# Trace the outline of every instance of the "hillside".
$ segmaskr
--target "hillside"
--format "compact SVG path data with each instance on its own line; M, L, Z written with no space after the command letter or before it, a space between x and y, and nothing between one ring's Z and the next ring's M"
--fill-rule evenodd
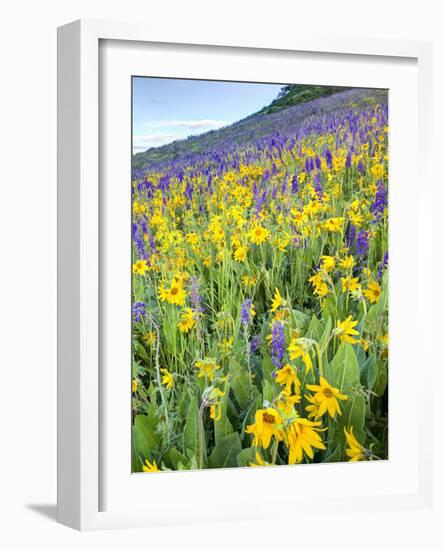
M379 102L383 103L387 102L387 92L380 90L358 89L347 89L313 86L301 86L297 85L284 88L277 98L271 104L260 111L245 118L229 126L177 141L160 147L152 148L133 156L133 171L136 173L163 163L181 160L212 151L220 152L232 146L245 146L272 134L290 136L296 133L323 114L340 109L345 109L357 104L364 104L371 98L378 98ZM306 98L311 98L322 92L323 96L305 102Z
M292 106L311 101L322 97L326 97L333 94L345 91L348 88L339 87L312 85L301 85L297 84L284 86L275 100L269 105L260 110L257 114L269 114Z

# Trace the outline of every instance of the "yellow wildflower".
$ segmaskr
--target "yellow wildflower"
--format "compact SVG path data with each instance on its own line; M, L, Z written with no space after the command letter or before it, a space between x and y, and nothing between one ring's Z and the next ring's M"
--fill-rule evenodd
M329 272L334 269L335 265L335 258L331 256L323 255L321 258L321 265L322 269L326 272Z
M254 467L271 466L272 464L266 461L265 462L257 450L255 455L256 459L256 463L249 463L250 468L251 467Z
M180 332L184 333L188 332L194 328L196 324L195 315L194 311L188 307L182 311L180 320L178 324L178 329L179 327Z
M183 288L183 282L179 277L174 277L169 288L165 287L163 283L160 283L158 293L161 301L166 301L171 304L183 306L185 301L186 293Z
M249 237L252 243L259 245L266 241L270 239L270 234L269 230L259 225L254 225L249 232Z
M302 345L297 344L297 337L293 337L288 348L289 356L291 360L294 360L301 356L306 368L306 372L309 372L313 368L312 361L308 352L304 349Z
M220 400L225 394L218 388L212 388L209 399L210 403L210 418L216 422L220 420L222 415L222 408Z
M149 459L145 459L145 463L143 466L143 471L149 473L157 472L161 471L157 467L155 459L152 463L147 460Z
M156 332L154 331L150 331L146 333L145 333L143 337L143 340L150 346L151 346L155 345L157 337Z
M340 392L337 388L332 387L322 375L320 378L320 385L313 385L307 384L306 388L310 391L314 392L314 399L319 405L317 418L322 416L327 412L333 418L335 418L337 412L340 416L342 414L338 400L347 400L348 397Z
M356 335L359 335L358 331L353 328L358 324L358 321L353 321L352 316L348 316L344 321L338 321L336 326L335 333L341 341L345 343L356 344L357 340L352 337Z
M359 461L365 459L365 451L364 447L360 444L353 433L353 427L351 426L349 431L344 427L344 431L348 447L346 450L346 454L350 459L350 461Z
M291 395L289 391L284 390L279 394L276 405L278 409L286 416L290 416L294 409L294 404L301 402L301 395Z
M303 459L304 452L310 459L313 459L314 455L313 449L325 450L325 447L319 434L320 428L321 423L302 418L296 418L289 428L287 434L287 440L289 448L289 464L300 463Z
M330 218L325 221L323 225L323 226L327 231L332 232L341 232L345 221L346 220L342 217L336 217L334 218Z
M367 284L367 289L363 290L363 295L368 299L371 304L376 303L379 301L381 294L382 291L380 286L378 282L376 281L372 281Z
M294 391L296 394L300 394L301 383L294 368L288 363L276 372L276 376L275 381L279 384L285 385L285 392L291 393L292 386L294 386Z
M222 342L218 343L218 347L221 353L223 354L227 354L232 350L234 338L230 337L231 338L223 339ZM255 315L255 311L253 311L253 304L251 307L251 316Z
M314 294L315 294L321 297L325 296L328 292L328 287L326 283L323 278L323 276L321 272L317 272L317 273L309 278L308 281L313 285L314 289Z
M346 292L348 291L352 293L357 291L362 287L359 283L359 279L357 278L351 278L350 276L346 276L341 278L342 286L342 292Z
M241 246L237 248L234 253L234 260L239 262L243 262L246 260L248 249L246 246Z
M174 386L174 379L172 374L165 368L161 368L160 371L163 375L162 379L161 381L163 385L165 385L167 389L172 389Z
M278 288L276 288L272 302L271 308L271 312L275 312L284 302L284 301L280 293Z
M345 269L351 269L354 267L355 263L354 257L351 255L349 255L342 259L340 263L340 266Z
M275 437L277 441L283 440L283 430L281 417L278 411L272 408L258 409L255 415L255 423L247 427L245 431L247 433L254 434L253 446L262 446L265 450L269 447L272 437Z
M245 274L242 278L242 282L245 287L249 287L251 288L256 285L257 281L257 275L250 276L246 275Z
M147 264L147 260L141 259L143 260L138 259L133 265L133 272L134 274L143 275L149 270L149 268Z
M200 378L206 376L212 382L214 378L216 370L220 369L220 366L215 363L212 359L207 359L205 360L200 360L195 363L196 367L199 371L197 375Z

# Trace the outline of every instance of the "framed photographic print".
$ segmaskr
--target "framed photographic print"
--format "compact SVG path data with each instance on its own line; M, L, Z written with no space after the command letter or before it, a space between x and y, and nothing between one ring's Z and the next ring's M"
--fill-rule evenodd
M413 367L429 350L403 344L415 333L430 296L421 266L431 262L431 250L418 242L429 222L416 186L428 187L426 155L430 53L426 43L310 38L302 37L279 44L232 43L190 44L185 37L160 37L137 25L83 21L59 28L59 521L80 529L87 529L286 516L323 503L344 511L357 501L368 508L428 507L431 487L429 428L422 422L427 366L418 381Z

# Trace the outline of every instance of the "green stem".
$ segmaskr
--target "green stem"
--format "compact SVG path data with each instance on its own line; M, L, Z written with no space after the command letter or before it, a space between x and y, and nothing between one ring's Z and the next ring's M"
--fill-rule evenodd
M273 444L272 451L272 464L275 465L277 456L278 446L279 443L276 439Z
M203 469L203 450L204 452L203 445L203 415L206 404L206 401L203 399L199 409L198 421L199 443L199 469Z
M322 360L322 353L319 345L318 342L314 341L314 344L313 344L316 351L317 359L318 363L319 375L322 377L324 377L323 365Z

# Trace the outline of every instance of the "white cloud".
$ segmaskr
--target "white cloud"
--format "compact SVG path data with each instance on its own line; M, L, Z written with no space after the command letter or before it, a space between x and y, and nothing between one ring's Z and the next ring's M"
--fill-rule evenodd
M170 134L156 133L158 134L137 135L133 136L133 151L138 152L143 151L151 147L158 147L172 142L178 139L183 136L178 134L168 133Z
M229 123L225 121L211 119L189 120L169 120L164 120L150 121L146 122L144 126L148 128L161 130L162 129L168 129L171 131L143 134L145 135L133 135L133 152L135 153L147 150L148 148L159 147L170 143L176 140L183 139L191 135L195 135L203 133L212 129L217 129Z
M160 128L173 127L189 129L193 130L198 129L212 129L219 128L227 124L227 121L216 120L212 119L202 119L198 120L168 120L146 121L145 126L152 128Z

